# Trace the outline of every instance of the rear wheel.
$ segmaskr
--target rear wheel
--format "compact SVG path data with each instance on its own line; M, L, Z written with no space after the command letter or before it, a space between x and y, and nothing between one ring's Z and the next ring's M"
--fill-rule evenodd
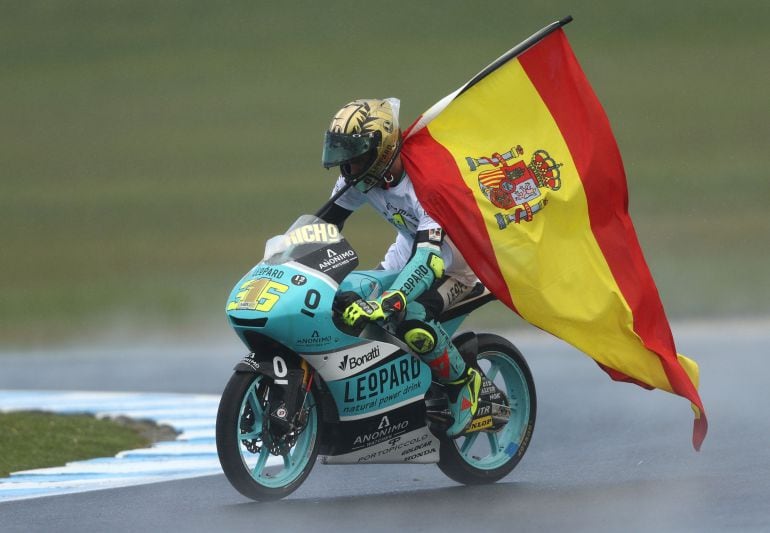
M274 412L280 401L279 388L273 384L271 379L260 374L246 373L235 373L229 381L223 393L217 416L216 437L219 460L227 479L244 496L261 501L283 498L298 488L310 472L316 460L320 439L320 429L318 408L312 390L308 392L298 417L292 427L276 424L270 413Z
M482 334L478 336L478 348L477 361L484 374L507 396L511 412L509 420L500 431L479 431L454 439L441 436L439 468L451 479L464 484L476 484L493 483L510 473L522 458L529 444L534 427L536 415L536 397L533 379L525 359L515 346L498 335Z

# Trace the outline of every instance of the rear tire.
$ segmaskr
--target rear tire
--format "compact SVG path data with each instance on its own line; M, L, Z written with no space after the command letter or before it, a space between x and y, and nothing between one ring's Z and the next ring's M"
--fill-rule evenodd
M536 413L536 396L533 378L524 357L514 345L500 336L489 334L479 334L477 363L487 377L507 396L512 413L507 424L498 432L477 432L455 439L441 435L439 467L448 477L462 484L482 484L493 483L507 475L515 468L527 450L534 428Z
M243 495L256 501L265 501L283 498L298 488L309 474L315 463L319 448L321 427L318 407L312 390L308 393L303 406L307 411L307 421L291 447L283 455L270 452L271 443L274 438L269 430L270 420L266 415L265 390L267 385L274 389L271 379L261 374L245 373L235 373L230 379L223 393L217 414L216 435L217 449L220 463L229 482Z

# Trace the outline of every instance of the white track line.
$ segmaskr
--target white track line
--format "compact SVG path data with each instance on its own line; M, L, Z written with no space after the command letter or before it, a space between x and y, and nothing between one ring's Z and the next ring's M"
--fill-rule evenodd
M170 425L180 433L175 441L157 443L150 448L120 452L116 457L73 462L61 467L30 470L12 473L9 478L0 478L0 502L45 496L134 485L221 473L215 442L215 423L219 397L211 395L33 391L0 391L0 411L36 410L60 413L90 413L100 417L128 416L137 419L148 419L160 424Z

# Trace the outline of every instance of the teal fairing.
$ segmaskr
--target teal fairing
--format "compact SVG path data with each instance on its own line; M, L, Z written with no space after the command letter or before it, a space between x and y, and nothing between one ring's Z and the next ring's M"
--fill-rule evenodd
M336 227L310 215L303 215L284 234L271 238L267 243L263 260L248 272L232 290L226 306L228 320L241 340L252 350L256 350L255 341L261 337L268 336L294 352L300 353L334 350L362 341L358 338L347 335L335 327L331 318L332 304L340 283L358 264L358 257Z

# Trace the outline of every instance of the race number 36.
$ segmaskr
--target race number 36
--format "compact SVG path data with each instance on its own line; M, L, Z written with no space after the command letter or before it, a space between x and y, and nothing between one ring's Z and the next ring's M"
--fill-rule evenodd
M264 312L269 312L280 299L280 295L286 292L289 288L288 286L271 280L268 278L261 278L254 280L250 280L242 285L234 300L228 304L227 310L254 310Z

